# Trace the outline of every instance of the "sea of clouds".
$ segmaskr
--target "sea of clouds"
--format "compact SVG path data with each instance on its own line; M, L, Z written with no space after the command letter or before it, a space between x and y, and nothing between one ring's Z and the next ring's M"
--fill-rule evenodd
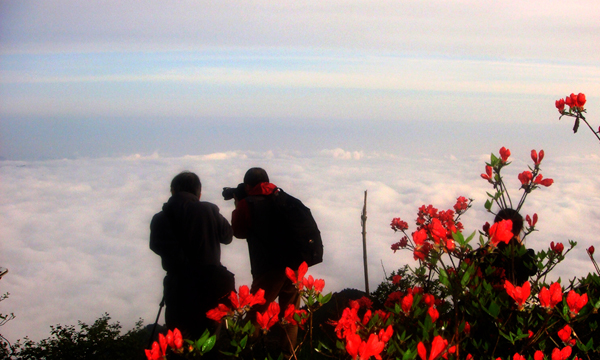
M474 199L473 206L462 219L468 234L494 218L482 208L490 185L480 177L490 153L457 158L453 156L410 158L381 153L343 150L338 148L307 155L300 152L226 152L195 156L165 157L161 155L31 161L0 161L0 235L0 265L10 271L1 281L0 293L10 292L10 297L1 303L0 313L15 313L16 318L2 327L2 334L12 342L27 336L35 340L48 337L51 324L75 325L80 320L89 324L105 312L129 330L140 317L148 324L154 321L162 294L162 270L159 257L148 248L149 221L169 197L169 182L175 174L186 169L199 173L203 184L202 200L217 204L226 218L230 219L233 203L224 201L220 194L223 186L237 186L250 166L262 166L268 171L271 181L302 200L312 211L320 227L325 246L324 262L308 270L313 276L325 279L327 291L338 291L347 287L364 289L362 254L361 217L365 190L368 191L367 228L370 287L373 291L386 275L407 263L414 264L412 254L406 251L393 253L389 246L400 238L388 227L392 218L399 217L409 222L412 231L418 206L432 204L441 209L451 208L459 195ZM537 250L547 249L551 241L566 243L569 238L580 244L557 269L553 277L569 278L585 275L593 269L584 249L594 244L599 230L600 158L594 155L547 156L542 165L544 176L556 179L554 185L531 193L522 213L539 215L538 231L527 238L527 245ZM236 276L237 286L251 283L246 241L234 239L233 244L223 247L222 261ZM531 163L528 153L512 155L513 163L504 174L514 201L521 197L517 175Z

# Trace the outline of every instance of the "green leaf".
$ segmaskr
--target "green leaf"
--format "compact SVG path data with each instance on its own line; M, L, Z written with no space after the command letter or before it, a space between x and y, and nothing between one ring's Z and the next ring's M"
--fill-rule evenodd
M322 300L321 301L320 300L321 304L325 304L329 302L330 301L332 297L332 293L328 293L327 295L323 296Z
M202 346L201 351L203 354L211 350L214 346L216 342L216 335L212 335L214 336L209 337Z
M240 342L240 346L243 348L245 348L248 340L248 336L246 336L248 335L244 336Z
M488 199L485 203L484 206L486 210L490 211L492 207L493 203L492 201Z

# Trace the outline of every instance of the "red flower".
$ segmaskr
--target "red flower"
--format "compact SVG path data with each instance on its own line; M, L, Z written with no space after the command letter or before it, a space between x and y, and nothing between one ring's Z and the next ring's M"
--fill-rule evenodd
M402 248L405 248L408 244L408 239L405 235L399 242L392 244L391 248L394 252L394 253L398 250Z
M512 220L502 220L494 224L489 228L490 241L492 245L497 246L501 242L507 243L513 238L512 227Z
M407 295L402 299L401 304L402 309L405 313L409 313L412 307L413 301L413 297L412 293L411 293Z
M493 177L492 167L488 165L487 164L485 168L486 172L487 173L481 175L482 178L487 180L490 182L492 182L492 175Z
M552 241L550 245L552 252L553 250L556 254L561 255L564 249L564 245L562 243L558 243L555 245L553 241Z
M564 99L560 99L555 101L555 105L559 112L562 114L565 108L565 101Z
M284 314L284 321L290 324L294 325L298 325L301 327L306 322L307 318L307 314L306 310L296 310L294 304L289 304ZM297 317L299 318L299 321L296 320ZM298 316L296 317L297 314Z
M385 329L381 329L378 336L382 342L387 343L392 336L393 334L393 329L391 324L384 330Z
M235 293L235 291L232 291L229 298L234 309L243 309L247 310L251 307L258 304L259 305L263 304L267 301L264 298L264 290L260 289L257 291L255 295L251 295L247 285L240 286L238 294Z
M444 227L441 222L438 218L433 218L431 224L431 232L434 240L436 244L440 244L439 243L441 239L445 239L447 236L448 231Z
M166 337L161 333L159 333L159 343L162 354L166 354L166 352L168 345Z
M562 289L561 285L557 282L551 284L549 291L545 286L539 292L538 296L541 306L549 309L553 309L558 303L562 302Z
M301 291L302 287L302 281L308 269L308 266L306 262L303 262L299 267L297 272L293 270L290 268L286 268L285 272L287 277L292 281L292 283L296 285Z
M392 279L392 283L396 285L399 284L402 278L402 276L400 275L394 275Z
M378 336L375 334L370 334L369 339L365 342L362 343L359 349L360 359L368 359L372 356L379 360L382 359L380 355L385 345L384 341L380 341Z
M429 360L434 360L444 351L447 346L448 342L438 335L433 340L429 358ZM418 354L422 360L427 360L427 351L423 343L419 342L417 346L417 350Z
M531 150L531 157L533 161L535 166L538 167L544 157L544 151L542 150L540 150L539 154L539 158L536 150Z
M578 96L573 93L571 93L570 97L569 95L571 106L576 107L578 107Z
M215 321L220 321L224 316L228 315L231 311L227 306L223 304L219 304L218 307L210 310L206 313L207 318L208 318Z
M274 302L270 303L268 308L263 314L259 313L256 314L257 322L261 329L265 331L269 329L276 323L278 322L278 317L280 310L280 308L278 304Z
M503 163L506 163L508 159L511 154L510 150L505 148L506 147L503 147L499 150L501 158Z
M517 353L515 353L513 357L513 360L525 360L527 359L523 356Z
M436 321L439 317L439 313L437 309L435 307L431 306L428 310L427 312L430 317L431 317L432 323L435 323Z
M427 306L428 305L430 307L434 305L435 303L435 299L434 295L430 294L424 294L423 296L423 300Z
M373 303L368 297L364 296L357 300L357 301L360 307L363 308L368 309L372 308Z
M532 180L533 179L533 175L530 171L526 170L518 175L518 179L519 179L523 187L527 186Z
M571 317L573 317L578 314L581 309L587 304L588 300L588 298L587 294L580 295L578 294L573 290L572 290L568 293L567 298L567 304L569 308L571 313Z
M587 250L587 251L590 256L594 256L593 255L595 251L595 250L594 246L590 246Z
M543 178L542 174L538 174L534 181L535 184L540 185L547 187L551 186L553 183L553 179L543 179Z
M399 218L394 218L391 223L391 228L395 231L399 231L406 230L408 229L408 225L407 222L404 221Z
M574 99L570 96L567 96L564 101L567 106L571 107L575 106L573 100ZM573 95L575 94L570 94Z
M468 334L470 333L471 327L469 323L467 321L465 324L464 332Z
M150 350L146 349L145 352L146 355L148 360L163 360L165 353L161 351L159 343L155 341L155 343L154 341Z
M542 360L544 359L544 355L542 351L538 350L534 353L534 360Z
M354 334L348 334L346 337L346 347L345 345L346 350L351 357L352 359L356 359L362 341L361 337L357 334L352 333Z
M454 206L455 211L458 213L460 213L468 209L468 199L462 196L461 196L457 198L457 201L455 205Z
M572 330L568 324L558 331L558 335L560 339L564 342L566 342L570 339L572 331Z
M553 349L552 354L552 360L566 360L571 355L572 351L571 347L569 346L568 346L560 350L557 348Z
M521 287L517 286L513 286L507 279L504 286L509 296L513 298L517 304L520 310L522 309L524 304L530 295L530 284L527 280Z
M582 109L586 102L586 99L585 94L581 93L580 92L577 96L577 106L581 109Z
M529 226L529 227L533 228L536 224L538 220L538 216L537 213L534 213L533 217L533 221L528 214L527 216L526 214L526 220Z

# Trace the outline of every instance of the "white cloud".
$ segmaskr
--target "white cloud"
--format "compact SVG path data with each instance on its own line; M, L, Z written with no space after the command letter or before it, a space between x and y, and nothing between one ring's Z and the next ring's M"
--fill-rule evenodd
M478 229L492 217L482 209L488 184L478 177L483 165L480 156L450 161L444 159L375 157L366 155L352 161L340 161L332 156L292 156L273 151L262 153L231 152L228 156L214 155L165 158L159 156L66 160L34 162L0 161L0 174L3 180L0 199L0 227L3 231L0 265L10 269L10 273L2 279L2 292L8 291L12 295L3 304L3 311L14 312L18 317L3 327L3 334L13 341L26 335L38 340L49 335L49 325L92 321L106 311L128 328L141 316L149 323L155 317L162 290L162 271L159 258L148 249L149 221L169 195L168 188L172 176L185 169L198 172L203 182L203 199L216 203L228 219L234 205L222 199L220 193L222 186L235 186L249 167L262 166L267 169L273 182L304 201L318 220L325 243L325 262L310 269L311 274L325 278L327 291L337 291L347 287L363 288L360 216L363 205L364 191L368 189L367 228L370 283L373 290L383 278L382 264L388 273L404 264L413 262L411 254L403 252L393 253L388 247L399 238L388 228L392 217L400 217L412 224L419 205L432 204L442 209L451 207L459 195L475 198L474 206L463 219L468 232ZM539 232L529 236L528 244L538 250L545 249L551 241L564 243L569 238L580 242L575 252L557 270L563 278L583 275L593 270L583 250L594 243L591 235L599 232L597 204L600 200L600 180L596 175L600 166L598 157L552 157L550 153L543 162L544 175L556 179L554 186L531 193L524 214L539 213ZM233 244L223 248L223 263L235 273L238 285L251 283L246 241L236 239ZM514 162L504 175L514 196L518 196L516 175L524 168L528 153L523 157L513 152ZM353 153L339 148L339 154Z

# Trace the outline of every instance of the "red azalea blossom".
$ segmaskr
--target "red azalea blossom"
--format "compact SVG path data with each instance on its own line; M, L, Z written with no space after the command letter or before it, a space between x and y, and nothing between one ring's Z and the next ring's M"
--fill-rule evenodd
M497 246L501 242L507 243L513 238L512 227L512 220L502 220L494 224L489 228L490 241L492 245Z
M400 275L394 275L392 278L392 283L396 285L399 284L402 278L402 276Z
M302 328L303 324L306 322L307 318L307 314L306 310L296 310L294 304L289 304L284 314L284 321L290 324L299 326ZM299 322L295 319L297 314L300 320Z
M587 250L587 251L590 256L594 256L593 255L595 251L595 250L594 246L590 246Z
M364 296L357 300L361 308L371 309L373 304L373 303L368 297Z
M219 321L224 317L230 313L232 311L227 306L223 304L219 304L218 307L210 310L206 313L207 318L208 318L215 321Z
M409 313L412 307L413 301L413 295L414 294L410 293L404 297L401 302L401 306L402 310L406 313Z
M588 301L588 297L587 294L580 295L578 294L573 290L572 290L568 293L567 298L567 304L569 308L571 313L571 317L573 317L578 314L581 309L586 305Z
M535 151L537 150L531 150L531 157L533 161L535 166L538 167L544 157L544 150L540 150L539 155L538 157L538 153Z
M548 179L550 178L544 179L543 178L542 174L538 174L540 175L537 175L534 181L535 184L540 185L547 187L551 186L553 183L553 179Z
M391 338L393 334L393 329L391 323L385 330L383 329L380 330L379 335L378 335L380 340L385 343L387 343Z
M260 305L265 303L266 301L264 298L264 290L260 289L254 295L250 294L248 286L243 285L239 287L239 291L236 295L235 291L232 291L229 298L234 309L242 309L251 307L255 305Z
M437 309L435 307L431 306L428 310L427 312L430 317L431 317L432 323L435 323L436 321L439 317L439 313Z
M362 342L362 340L358 334L348 334L348 336L346 336L346 343L345 348L349 355L350 355L352 359L356 359L360 346Z
M554 308L558 303L562 302L562 289L561 285L557 282L551 284L550 289L543 287L538 294L538 298L541 306L550 310Z
M568 324L558 331L558 335L560 339L564 342L566 342L570 339L572 331L571 327Z
M506 147L502 147L499 151L501 158L503 163L506 163L508 159L511 154L510 150L505 148Z
M297 272L293 270L290 268L286 268L285 273L286 271L286 275L292 282L294 284L301 290L302 288L302 281L308 269L308 266L306 262L303 262L299 267Z
M550 245L551 246L551 250L555 252L556 254L561 255L564 249L564 245L562 243L558 243L555 245L553 241L552 241Z
M369 338L367 342L363 342L360 347L359 350L360 359L368 359L372 356L379 360L382 359L380 355L385 345L384 341L380 341L379 337L375 334L370 334Z
M542 351L538 350L534 353L534 360L542 360L544 359L544 355Z
M513 360L525 360L527 359L523 356L517 353L515 353L513 357Z
M262 314L260 313L256 313L256 320L261 329L265 331L269 329L278 322L278 317L280 310L279 304L273 302L269 304L268 309Z
M522 187L528 186L531 182L533 178L533 174L530 171L526 170L518 175L518 179L519 179L522 185Z
M481 174L481 176L483 179L488 180L491 184L493 176L492 169L492 167L488 165L487 164L485 168L486 172L485 174Z
M558 110L561 114L564 112L565 106L565 101L564 99L560 99L555 101L555 105Z
M526 215L526 220L530 228L533 228L536 224L538 220L538 216L536 212L535 214L534 212L533 219L528 215Z
M557 348L553 349L552 354L552 360L567 360L569 356L570 356L572 352L572 349L569 345L561 350Z
M404 236L399 242L392 244L391 248L394 252L394 253L398 250L402 248L405 248L408 244L408 237Z
M582 111L584 106L586 102L586 98L585 94L581 93L580 92L577 96L577 105Z
M454 206L455 211L458 213L460 213L468 209L468 199L462 196L461 196L457 198L457 201L455 205Z
M531 288L529 281L526 281L521 287L517 286L513 286L507 279L504 286L509 296L514 299L520 309L522 309L524 305L530 294Z
M400 231L407 230L408 228L408 223L404 221L399 218L394 218L391 223L391 228L395 231Z
M444 351L447 346L448 342L438 335L433 339L430 353L429 360L434 360ZM423 343L419 342L417 346L417 350L419 357L423 360L427 360L427 351Z

